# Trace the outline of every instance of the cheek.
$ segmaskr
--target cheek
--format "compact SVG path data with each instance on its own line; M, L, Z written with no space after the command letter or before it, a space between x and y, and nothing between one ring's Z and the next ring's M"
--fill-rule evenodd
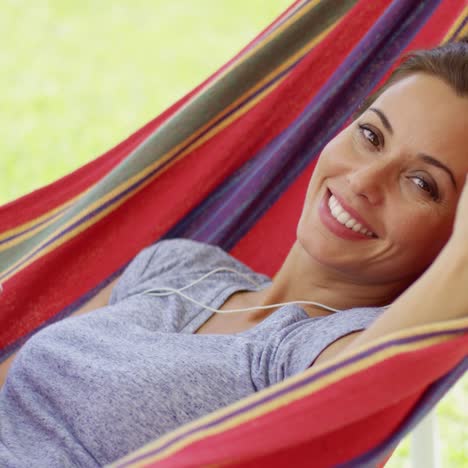
M428 266L436 257L449 239L452 229L452 219L446 218L442 218L411 214L400 218L391 225L395 226L389 234L393 241L399 246L399 250L403 253L407 260L407 264L412 264L420 266Z
M338 135L325 146L321 154L317 167L333 175L334 173L339 172L349 166L349 159L351 156L352 150L351 140L348 135L349 131L345 130Z
M347 155L349 155L349 151L345 147L343 134L340 134L327 144L322 151L315 167L308 185L306 198L309 199L319 190L325 180L330 178L339 176L345 172L347 168Z

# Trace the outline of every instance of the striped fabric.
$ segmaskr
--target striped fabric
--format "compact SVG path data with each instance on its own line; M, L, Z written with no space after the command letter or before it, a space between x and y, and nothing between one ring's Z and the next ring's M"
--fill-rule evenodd
M421 327L411 332L399 333L374 343L361 351L306 372L178 429L115 463L113 467L197 467L201 466L284 467L375 467L436 403L467 368L468 322L464 320L450 325Z
M277 270L293 241L305 191L317 157L326 142L348 121L362 99L387 75L402 53L411 49L429 47L468 33L468 7L465 0L342 0L298 1L220 70L153 121L96 160L52 184L0 208L0 282L4 287L0 299L0 360L6 358L37 330L72 313L116 276L142 248L164 237L187 237L219 245L256 270L271 275ZM437 401L466 368L468 320L400 332L349 357L314 369L182 428L120 462L116 466L332 466L375 466Z

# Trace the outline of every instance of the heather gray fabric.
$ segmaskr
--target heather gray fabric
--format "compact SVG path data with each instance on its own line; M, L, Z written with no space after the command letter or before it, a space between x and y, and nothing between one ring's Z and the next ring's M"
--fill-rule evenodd
M381 313L377 308L354 309L311 319L300 307L293 305L282 307L252 329L231 335L198 335L193 333L213 314L177 296L154 297L140 294L149 288L167 286L180 288L214 268L229 267L248 274L266 288L270 278L255 273L219 248L187 240L178 239L162 241L142 251L128 267L114 289L108 306L85 315L68 318L42 329L24 345L13 364L0 394L0 467L97 467L111 462L175 428L304 370L329 343L351 332L365 328ZM252 284L233 273L220 272L187 290L188 294L202 303L218 308L235 291L256 289Z

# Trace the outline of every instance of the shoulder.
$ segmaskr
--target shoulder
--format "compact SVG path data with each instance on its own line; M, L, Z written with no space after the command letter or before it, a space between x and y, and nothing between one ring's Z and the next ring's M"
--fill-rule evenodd
M363 308L358 308L342 311L333 315L329 321L328 328L327 338L322 347L308 366L310 366L318 364L333 358L339 354L354 340L361 334L384 312L385 308L373 307L367 307Z
M189 239L179 238L161 240L147 248L139 255L145 258L146 267L155 268L161 273L172 270L184 270L184 271L215 266L221 266L221 264L231 264L236 260L227 252L217 246Z
M116 301L131 294L137 293L149 287L156 287L156 283L173 284L189 281L217 268L223 268L234 269L242 273L253 273L252 270L218 246L208 244L188 239L177 238L162 240L142 250L126 268L113 292L112 300Z
M190 239L182 238L174 238L172 239L167 239L159 241L154 244L154 248L158 249L159 254L180 254L181 257L201 258L207 255L214 256L229 257L228 253L218 246Z
M340 311L326 316L303 319L295 324L294 329L290 336L284 336L277 353L278 360L277 364L283 369L283 378L299 373L311 366L329 359L337 355L355 339L381 315L384 309L373 307L367 307Z
M151 260L152 264L160 270L169 271L191 271L196 273L209 271L216 268L220 268L233 269L240 273L249 274L253 274L264 280L270 280L267 276L254 271L246 264L236 258L220 247L215 245L183 238L175 238L160 241L151 246L145 255Z

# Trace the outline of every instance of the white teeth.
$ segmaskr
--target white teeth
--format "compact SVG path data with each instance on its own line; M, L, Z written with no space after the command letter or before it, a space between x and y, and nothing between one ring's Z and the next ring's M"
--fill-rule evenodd
M331 195L329 199L328 205L330 209L332 216L341 224L354 231L355 232L359 232L369 237L373 237L375 235L364 227L347 212L343 208L339 203L335 196Z
M337 220L342 224L347 224L345 223L351 219L351 217L348 212L343 212L339 214Z
M338 205L335 206L331 208L332 215L336 218L340 215L339 214L343 212L342 208Z

